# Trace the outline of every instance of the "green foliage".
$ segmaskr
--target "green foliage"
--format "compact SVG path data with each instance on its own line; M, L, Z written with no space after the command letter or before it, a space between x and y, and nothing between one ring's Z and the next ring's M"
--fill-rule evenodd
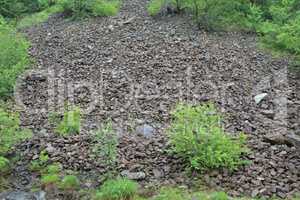
M54 163L56 164L52 164L48 166L47 167L47 174L59 174L61 172L62 168L62 166L58 163Z
M229 200L229 199L228 195L224 192L216 192L212 194L210 199L213 200Z
M44 150L40 152L38 160L31 161L30 167L29 167L31 171L42 171L45 167L46 169L46 167L48 163L49 157L47 153L48 152Z
M265 20L257 30L261 35L264 46L277 50L279 50L294 54L299 57L300 53L300 11L295 10L296 4L297 6L297 1L293 0L281 0L277 2L279 3L272 4L267 11L267 12L270 17L270 19Z
M150 2L147 8L148 12L151 16L157 15L161 10L163 6L164 2L165 1L159 0L154 0L150 1Z
M246 17L242 11L246 9L248 5L244 4L245 0L191 0L188 4L189 9L191 10L198 25L204 28L209 30L224 29L230 29L230 27L245 23Z
M108 165L112 167L116 164L117 154L117 138L116 134L113 129L111 121L110 121L105 124L101 125L104 127L92 135L93 145L92 149L93 155L99 156L101 159L102 163L104 158L104 162Z
M73 134L79 134L80 130L81 118L80 109L77 107L75 107L75 108L71 110L64 113L64 117L63 120L58 126L56 130L57 133L63 136L67 136Z
M113 16L117 14L119 9L119 1L107 1L101 0L100 2L99 0L97 4L96 2L92 8L92 15L97 16Z
M72 16L76 18L81 17L92 16L90 15L97 16L107 16L116 15L119 9L119 1L113 0L60 0L59 3L62 7L65 12L72 15Z
M263 20L262 15L263 17L263 12L260 6L254 5L256 4L251 4L249 8L249 12L247 14L247 20L245 20L245 27L246 27L251 30L255 31L261 24Z
M80 184L79 180L76 176L72 175L68 175L64 177L60 185L60 188L64 190L75 190L79 188Z
M4 155L11 151L14 145L23 140L28 138L32 135L30 131L26 130L22 130L19 126L19 124L20 124L18 115L15 113L9 113L4 110L0 107L0 155Z
M49 174L51 175L46 175L42 176L41 181L42 185L46 186L51 185L57 185L59 183L60 179L59 175L55 174Z
M211 193L201 192L191 193L186 191L175 188L162 188L157 196L154 197L154 200L185 200L189 199L198 200L228 200L230 199L228 195L224 192L209 192Z
M29 59L27 51L29 47L29 43L19 34L11 27L6 24L4 20L0 18L0 98L6 99L12 94L14 87L16 79L25 69L29 63Z
M244 146L245 141L245 137L241 136L237 138L232 137L225 133L221 125L221 118L213 104L207 104L195 106L179 104L172 113L173 119L171 126L168 132L171 144L173 145L173 151L189 161L191 168L199 170L204 169L225 167L230 169L234 169L244 163L240 158L241 154L247 150Z
M9 160L4 157L0 156L0 174L4 174L8 172L10 168L9 164L10 164Z
M50 16L56 13L61 12L62 12L62 10L61 6L57 5L54 5L40 12L35 13L31 15L26 16L19 21L17 25L17 28L20 29L29 27L47 21L49 17Z
M114 180L110 180L105 182L97 193L95 197L95 200L127 200L134 199L132 198L136 195L138 187L138 184L130 180L124 179L118 179Z
M179 189L175 188L163 188L159 191L161 192L153 199L156 200L182 200L191 199L187 193Z
M53 0L0 0L0 14L4 16L5 17L14 18L18 18L23 15L27 13L31 13L39 11L48 7L51 5L53 5L55 1Z

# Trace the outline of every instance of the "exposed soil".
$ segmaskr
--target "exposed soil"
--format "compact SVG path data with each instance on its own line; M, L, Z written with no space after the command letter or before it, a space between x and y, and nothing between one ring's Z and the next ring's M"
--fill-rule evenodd
M164 132L170 121L170 111L178 101L197 103L213 101L225 116L225 128L230 133L245 132L248 136L248 144L252 152L247 157L252 163L232 173L225 170L215 171L205 175L206 182L213 187L221 187L234 196L245 195L270 197L274 195L285 198L300 192L300 153L293 145L283 141L273 143L265 139L268 135L280 134L284 136L299 129L300 110L299 77L288 70L288 61L284 59L275 59L257 49L255 36L235 33L207 33L196 28L189 17L168 15L155 18L149 17L146 12L146 0L123 1L123 7L117 17L97 18L79 22L68 21L59 15L52 17L48 22L25 31L32 44L31 53L37 62L37 66L30 75L24 75L19 84L20 101L29 109L21 112L22 125L32 129L36 135L32 140L22 144L23 155L27 160L36 159L39 152L46 148L52 160L61 162L65 168L103 174L109 169L89 156L90 139L88 132L97 129L104 120L111 118L119 135L119 172L139 173L141 183L184 184L189 186L192 181L184 174L185 168L181 160L169 155L165 151L168 145ZM81 135L68 138L61 138L53 135L53 127L48 120L48 112L61 109L65 100L72 102L86 109L92 102L96 102L84 118ZM134 130L137 124L150 124L154 129L155 134L149 138L137 135ZM268 94L259 104L254 101L254 97L262 93ZM289 117L286 123L285 116Z

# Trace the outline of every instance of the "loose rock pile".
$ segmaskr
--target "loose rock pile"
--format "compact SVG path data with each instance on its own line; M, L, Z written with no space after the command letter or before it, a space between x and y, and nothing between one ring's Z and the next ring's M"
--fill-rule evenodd
M161 19L152 19L145 12L146 1L125 1L120 14L116 17L91 19L84 23L64 21L61 16L54 16L49 22L25 31L32 42L31 53L38 63L37 73L43 71L47 79L24 78L20 92L25 105L30 105L28 109L21 113L23 126L31 128L38 134L43 134L23 146L28 159L33 159L41 149L48 148L51 159L61 162L67 168L86 170L96 169L103 174L107 169L89 155L90 140L87 136L90 131L96 129L102 121L111 118L116 125L122 129L119 147L119 168L120 173L145 183L153 182L188 182L184 178L182 161L166 154L167 141L162 130L170 121L170 111L179 100L194 103L214 101L225 116L225 128L229 133L244 132L249 136L249 146L252 150L248 158L252 164L234 172L214 172L207 180L215 185L225 188L234 195L248 194L253 196L260 195L269 197L275 195L283 198L299 192L300 176L300 156L297 137L290 139L292 134L298 135L300 114L299 77L287 70L288 64L287 60L274 59L270 56L257 50L254 36L232 33L216 35L199 31L189 24L187 18L180 16L167 16ZM92 102L97 102L83 119L82 135L68 138L60 138L52 136L53 130L47 119L47 113L32 111L42 106L48 110L61 108L60 100L72 100L69 96L68 82L74 87L73 101L85 109ZM151 125L162 124L162 129L151 139L129 134L133 121L143 120ZM284 139L279 142L272 140L275 134ZM258 103L256 95L265 94ZM54 98L51 105L45 99ZM97 94L95 99L91 98L92 94ZM44 93L49 90L54 92ZM77 87L80 81L81 87Z

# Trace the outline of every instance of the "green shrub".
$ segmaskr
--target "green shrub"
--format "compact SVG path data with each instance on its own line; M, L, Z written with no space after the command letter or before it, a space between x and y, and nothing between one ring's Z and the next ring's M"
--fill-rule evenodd
M11 151L14 145L23 140L28 138L32 135L30 131L26 130L22 130L19 126L19 124L20 124L18 115L15 113L9 113L4 110L0 107L0 155L4 155Z
M106 16L115 15L118 11L119 7L119 3L118 1L100 0L60 0L59 3L62 7L65 12L71 14L74 18L90 16L92 15L97 16Z
M49 174L51 175L46 175L42 176L41 181L42 185L46 186L51 185L57 185L59 183L60 179L59 175L55 174Z
M60 185L60 188L64 190L74 190L78 189L80 185L80 181L79 180L76 176L72 175L68 175L64 177Z
M113 16L117 14L119 9L119 2L117 1L110 1L98 0L97 3L94 4L94 6L92 6L92 14L95 16Z
M62 166L58 163L54 163L56 164L52 164L48 166L47 167L47 174L59 174L61 172L62 168Z
M76 107L72 110L68 111L64 113L63 121L59 124L56 130L57 133L63 136L71 135L72 134L78 134L80 131L81 118L80 109L77 107Z
M102 128L92 135L92 139L93 143L92 149L93 155L98 156L101 158L101 162L105 162L107 165L112 167L116 164L117 156L117 138L116 134L113 129L111 121L110 121L105 124L102 125Z
M210 199L213 200L229 200L229 196L224 192L216 192L212 194Z
M245 24L246 18L245 12L248 12L250 4L245 3L245 0L209 0L211 1L203 0L191 0L188 7L191 10L198 25L206 29L211 30L222 29L229 30L239 26L240 25Z
M291 0L287 1L283 0L278 3L273 5L269 8L268 12L271 18L271 19L264 21L261 25L257 30L261 35L263 44L267 47L277 50L282 50L293 54L300 55L300 31L299 33L300 27L300 11L295 12L294 10L296 1Z
M9 165L10 161L9 163L9 160L4 157L0 156L0 174L4 174L8 172L10 168Z
M100 189L100 190L96 195L95 200L127 200L134 199L132 198L136 195L138 187L137 183L134 182L130 180L124 179L119 179L115 180L110 180L105 182Z
M247 150L244 146L245 137L241 136L237 138L234 138L225 133L221 125L221 118L213 104L207 104L195 106L179 104L173 112L171 113L173 118L168 134L170 141L173 146L173 151L190 162L190 168L201 170L204 169L225 167L230 169L234 169L245 162L240 159L241 154Z
M19 34L12 28L5 23L3 19L0 19L0 97L5 99L9 97L13 91L16 79L26 68L29 63L29 59L28 54L29 43Z
M31 13L39 11L48 7L51 5L53 5L55 1L53 0L0 0L0 14L4 16L4 17L17 18L27 13Z
M17 24L17 28L20 29L29 27L47 21L49 17L50 16L56 13L61 12L62 12L62 10L61 6L57 5L54 5L40 12L35 13L31 15L26 16L20 20Z
M161 10L164 4L164 1L160 0L154 0L150 1L150 2L147 8L148 12L151 16L157 15Z
M39 171L39 172L45 169L48 163L49 159L49 157L46 150L44 150L40 152L38 160L31 161L30 167L29 167L31 171Z
M244 24L246 20L245 12L248 11L250 4L244 3L248 1L242 0L182 0L152 0L149 4L147 9L150 15L155 15L159 13L164 7L169 7L173 8L177 12L184 10L189 11L193 14L194 18L198 25L202 27L207 29L228 28L228 26L232 26L236 24Z

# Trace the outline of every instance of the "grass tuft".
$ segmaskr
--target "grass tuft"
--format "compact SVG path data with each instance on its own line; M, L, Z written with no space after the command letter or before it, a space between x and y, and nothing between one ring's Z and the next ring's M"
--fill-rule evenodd
M121 178L119 179L113 180L109 180L105 182L97 193L94 199L95 200L129 200L133 199L137 192L138 186L138 184L130 180Z
M21 29L33 26L44 22L47 21L50 16L56 13L62 12L63 11L61 6L59 5L54 5L40 12L36 13L26 16L20 20L17 24L17 29Z

